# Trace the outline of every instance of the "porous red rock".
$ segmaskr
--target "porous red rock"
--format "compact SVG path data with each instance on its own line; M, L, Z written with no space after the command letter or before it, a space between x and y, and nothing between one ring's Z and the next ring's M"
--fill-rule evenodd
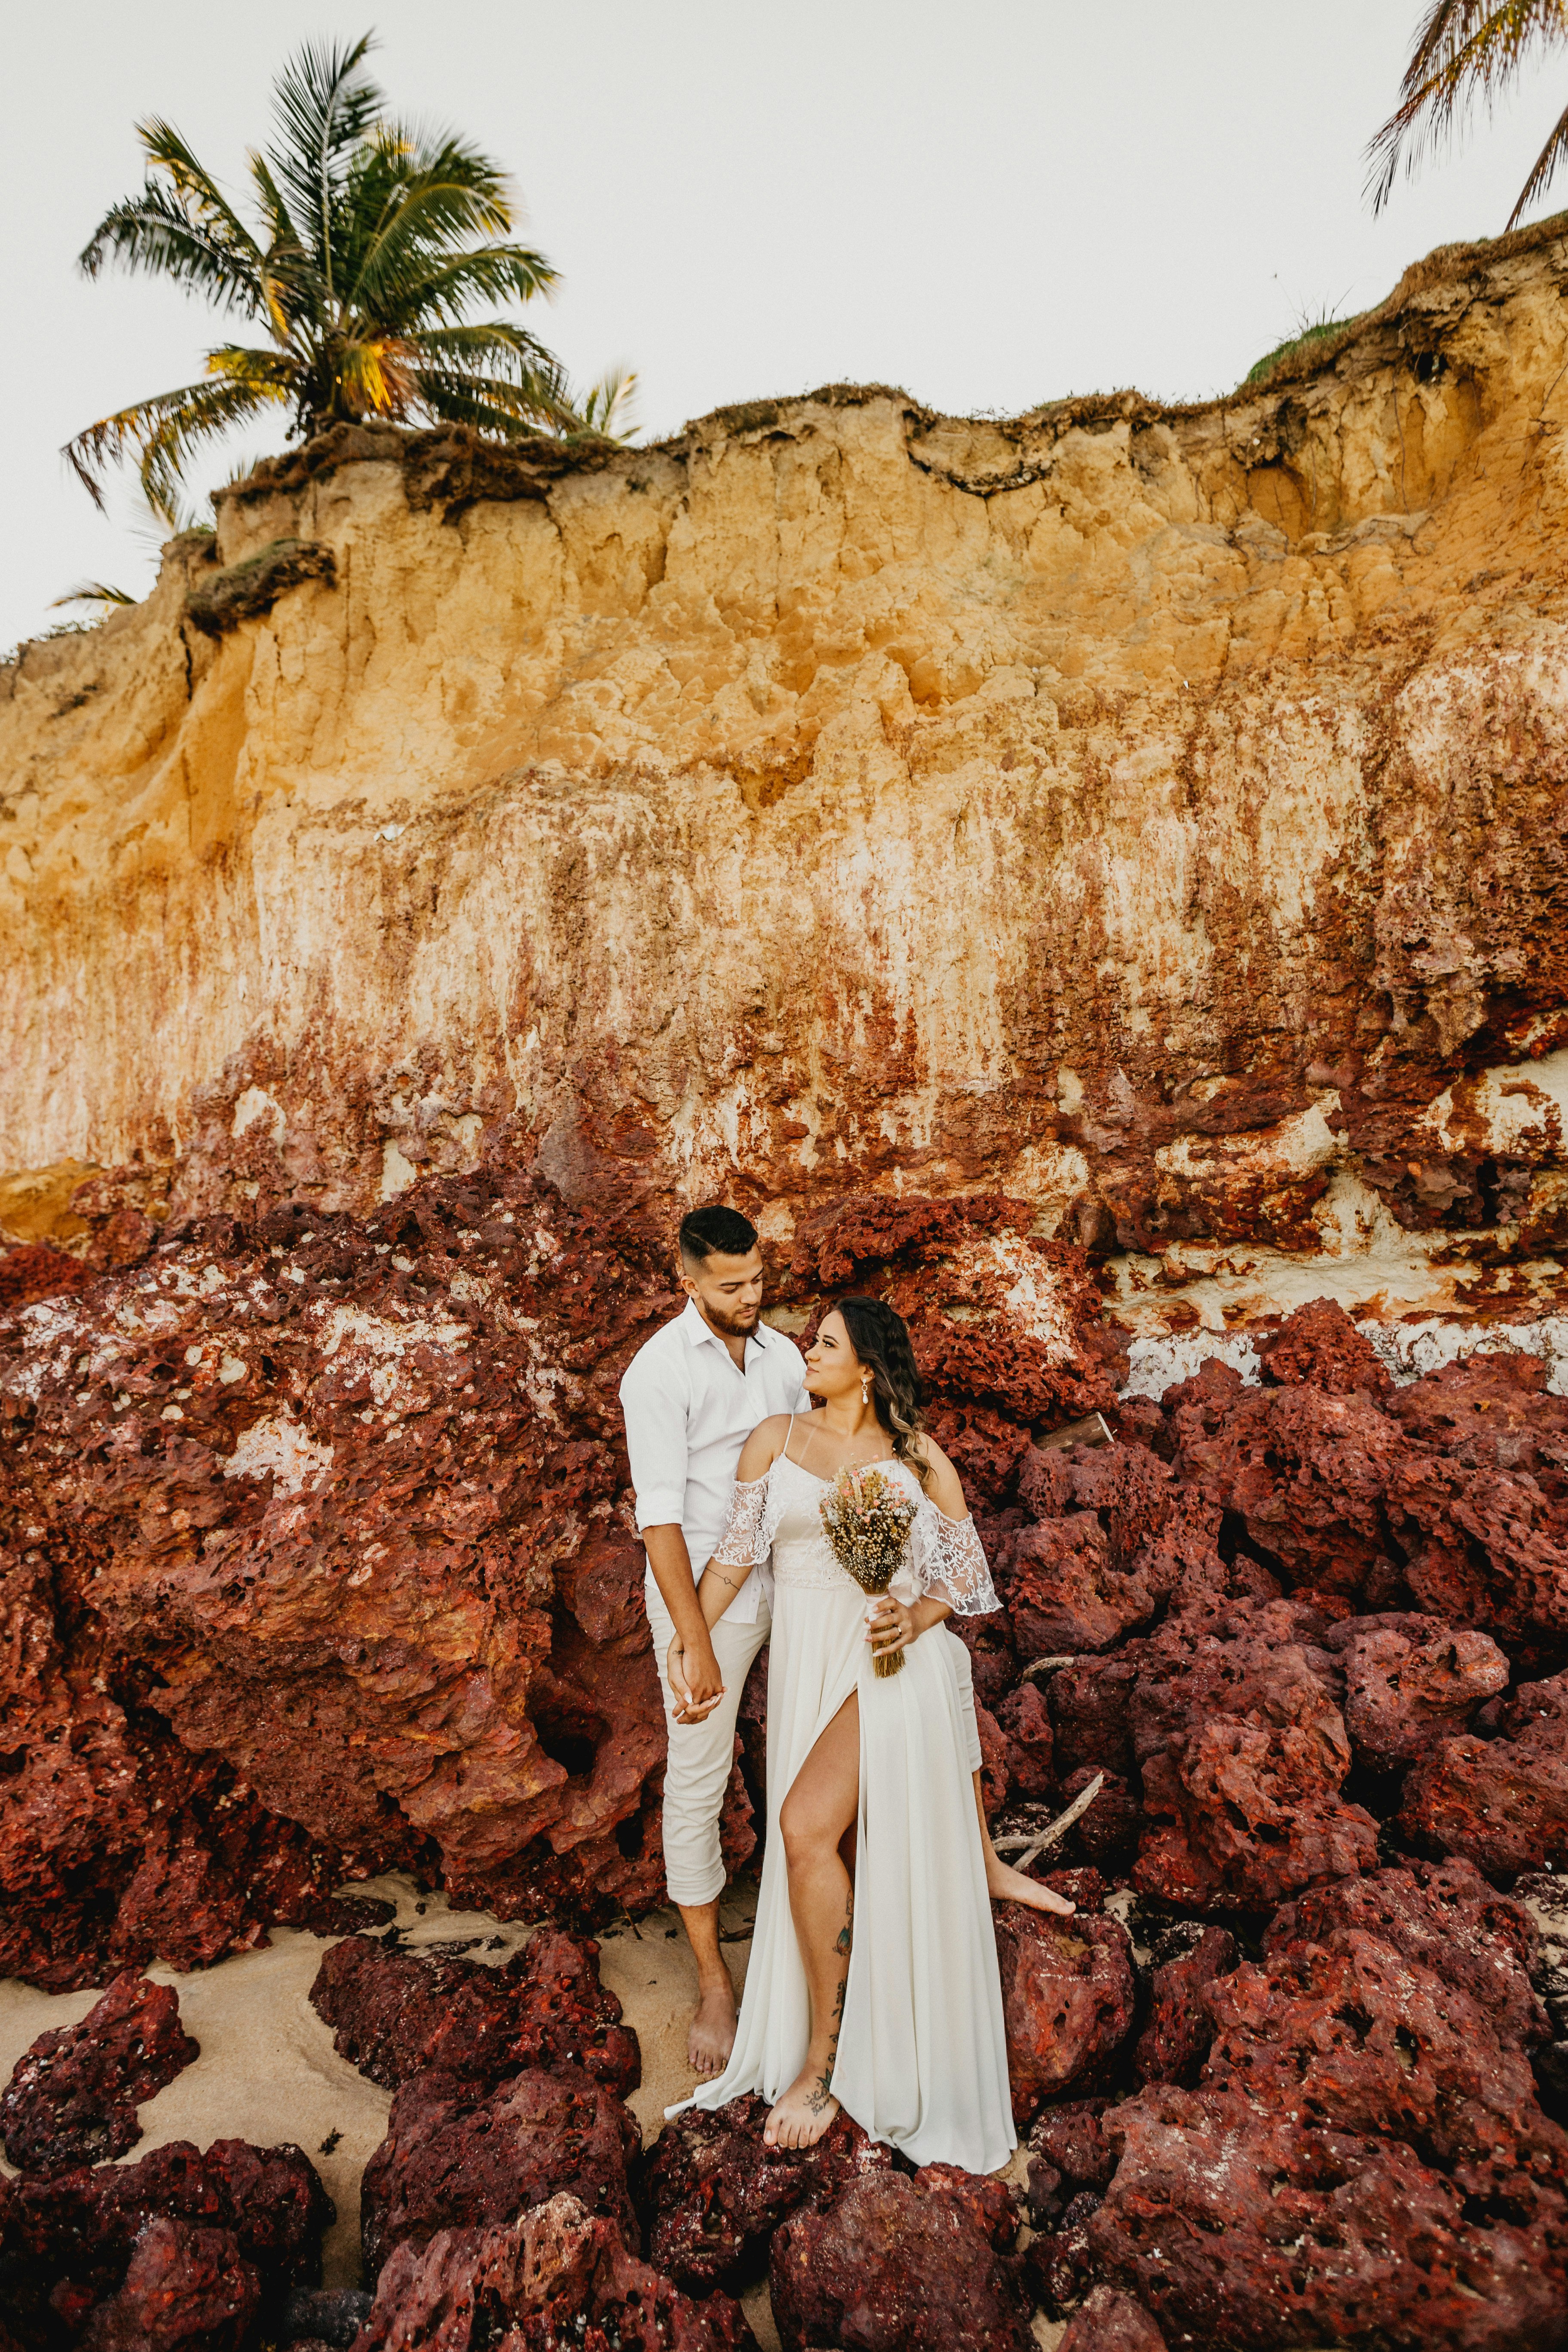
M424 2246L400 2245L383 2271L370 2316L357 2342L357 2352L575 2352L579 2347L616 2347L623 2352L756 2352L756 2342L738 2304L721 2292L698 2304L627 2251L615 2227L568 2194L557 2194L510 2222L471 2230L443 2230Z
M1487 2012L1503 2043L1524 2045L1544 2038L1548 2029L1530 1976L1533 1940L1531 1920L1521 1905L1499 1894L1467 1860L1452 1858L1436 1864L1419 1860L1313 1888L1278 1911L1262 1938L1266 1958L1295 1946L1326 1944L1342 1931L1356 1930L1373 1937L1468 1994Z
M1104 1769L1128 1780L1135 1770L1130 1704L1137 1677L1139 1647L1132 1643L1126 1652L1103 1660L1089 1660L1054 1671L1045 1685L1053 1731L1055 1766L1063 1780L1082 1769Z
M773 2237L769 2270L771 2305L784 2352L803 2352L805 2347L840 2347L843 2352L1033 2352L1028 2304L1021 2284L1022 2261L1013 2251L1019 2217L1005 2185L942 2165L931 2165L912 2176L883 2169L865 2175L824 2210L798 2212Z
M1236 1513L1250 1541L1288 1587L1352 1597L1361 1593L1390 1552L1384 1504L1391 1466L1405 1449L1404 1432L1368 1395L1291 1386L1237 1392L1212 1434L1193 1428L1179 1411L1174 1417L1181 1433L1177 1475L1204 1484L1226 1509Z
M1031 2217L1041 2228L1055 2221L1072 2197L1083 2189L1104 2189L1114 2172L1117 2156L1103 2134L1101 2120L1110 2103L1103 2096L1086 2100L1052 2103L1042 2111L1028 2133L1028 2191Z
M291 2290L314 2286L321 2277L321 2239L334 2212L314 2168L300 2149L288 2144L262 2150L239 2140L217 2140L203 2153L187 2142L168 2143L131 2164L111 2164L7 2184L0 2203L0 2265L16 2308L41 2329L49 2308L75 2327L121 2287L136 2246L150 2225L162 2221L231 2236L268 2304L279 2305Z
M1487 1740L1469 1735L1442 1741L1413 1767L1405 1780L1399 1824L1408 1838L1467 1858L1489 1875L1505 1878L1518 1872L1553 1869L1568 1859L1568 1675L1521 1686L1501 1714L1500 1737Z
M1208 1990L1216 2032L1204 2072L1204 2087L1233 2093L1309 2128L1404 2138L1477 2198L1533 2197L1544 2227L1568 2233L1568 2137L1540 2112L1528 2056L1502 2044L1485 2010L1460 1989L1360 1928L1336 1929L1326 1945L1288 1944L1260 1966L1245 1962Z
M1394 1384L1367 1337L1357 1328L1338 1301L1324 1297L1309 1301L1285 1317L1275 1329L1258 1334L1254 1342L1264 1383L1278 1386L1310 1386L1326 1394L1346 1395L1361 1392L1382 1403L1394 1394Z
M80 2336L81 2352L176 2352L176 2347L201 2347L203 2352L238 2352L250 2331L260 2300L260 2285L254 2269L244 2259L233 2231L202 2228L161 2217L149 2221L135 2244L124 2281L116 2294L92 2310Z
M1384 1769L1405 1763L1429 1749L1439 1738L1464 1731L1480 1706L1508 1687L1510 1668L1505 1654L1484 1633L1450 1627L1424 1615L1407 1613L1351 1618L1325 1631L1321 1647L1341 1660L1344 1680L1343 1716L1352 1748L1360 1760Z
M1219 1517L1201 1494L1178 1486L1168 1468L1142 1447L1079 1445L1044 1452L1030 1447L1019 1472L1019 1497L1036 1521L1011 1539L999 1568L999 1588L1007 1605L1021 1658L1102 1652L1146 1622L1185 1578L1222 1570L1213 1548Z
M1123 1862L1137 1843L1143 1818L1141 1800L1127 1781L1101 1767L1084 1766L1063 1780L1060 1792L1064 1806L1077 1799L1095 1778L1102 1783L1087 1809L1068 1832L1074 1847L1093 1866L1109 1870Z
M1079 2309L1071 2315L1057 2352L1165 2352L1165 2340L1150 2315L1131 2296L1100 2284L1092 2288Z
M367 2162L362 2179L361 2237L366 2278L374 2278L395 2246L425 2244L440 2231L505 2221L562 2191L572 2194L590 2214L607 2219L631 2244L638 2234L627 2187L627 2168L640 2148L640 2132L628 2108L580 2070L522 2071L488 2095L439 2072L414 2076L398 2091L389 2116L386 2136Z
M892 2149L873 2141L842 2111L820 2141L805 2151L769 2147L762 2139L770 2103L747 2095L711 2112L690 2108L667 2122L643 2164L640 2195L648 2210L647 2256L655 2267L691 2292L704 2293L716 2284L740 2286L763 2273L773 2231L803 2203L820 2210L863 2173L889 2169Z
M621 2003L599 1980L597 1942L557 1928L543 1928L510 1961L496 1969L443 1953L425 1954L352 1937L326 1952L310 1991L311 2004L334 2032L334 2048L349 2063L384 2086L395 2089L419 2071L436 2069L487 2089L522 2068L575 2064L620 2097L640 2083L640 2053L636 2035L621 2023Z
M281 1202L257 1217L166 1220L146 1257L16 1319L0 1337L1 1476L10 1524L37 1531L0 1561L16 1637L4 1669L22 1760L0 1815L0 1969L57 1989L156 1955L188 1969L261 1940L268 1921L322 1925L342 1879L399 1868L504 1916L595 1921L662 1898L660 1804L666 1733L647 1633L616 1389L628 1355L670 1314L668 1210L637 1197L570 1202L525 1160L526 1140L498 1126L479 1170L426 1181L364 1217ZM841 1262L920 1307L934 1413L973 1407L1013 1461L1027 1444L1027 1423L1110 1402L1109 1381L1077 1339L1102 1312L1080 1254L1027 1234L1033 1213L989 1194L955 1202L824 1204L780 1286L808 1303ZM1049 1343L1025 1328L1006 1300L1025 1275L1055 1318ZM722 1822L731 1867L755 1844L740 1779Z
M1210 1926L1190 1943L1189 1948L1160 1961L1151 1971L1148 2018L1133 2049L1133 2064L1143 2082L1194 2085L1214 2038L1215 2026L1207 1990L1236 1967L1237 1955L1234 1937L1224 1928Z
M1478 1352L1455 1360L1394 1392L1387 1408L1412 1442L1465 1467L1529 1475L1542 1493L1556 1505L1568 1501L1568 1398L1549 1391L1549 1367L1540 1357L1510 1352Z
M152 2098L199 2054L199 2043L180 2026L177 1993L128 1970L116 1978L84 2020L75 2026L47 2032L33 2042L16 2065L0 2098L0 2134L9 2163L25 2172L55 2173L119 2157L142 2137L136 2107Z
M1226 2346L1236 2352L1274 2352L1281 2345L1383 2344L1404 2352L1554 2352L1563 2340L1565 2252L1568 2246L1558 2226L1514 2218L1508 2206L1470 2215L1463 2189L1398 2139L1306 2127L1221 2090L1156 2086L1110 2112L1105 2128L1121 2148L1119 2166L1088 2233L1108 2280L1131 2292L1153 2313L1170 2347Z
M1012 1690L1000 1703L995 1718L1006 1740L1006 1765L1010 1792L1015 1800L1042 1801L1049 1797L1055 1786L1053 1734L1047 1705L1036 1685L1029 1683Z
M1545 1493L1528 1471L1494 1468L1406 1449L1390 1466L1386 1492L1387 1524L1405 1556L1404 1579L1419 1607L1455 1624L1479 1627L1526 1655L1558 1656L1568 1635L1568 1509Z
M1098 2263L1088 2234L1088 2225L1103 2200L1097 2191L1085 2189L1072 2195L1050 2227L1036 2233L1025 2252L1026 2275L1033 2300L1052 2318L1059 2318L1084 2297L1098 2274Z
M1362 1807L1345 1803L1339 1793L1352 1759L1339 1701L1339 1665L1320 1646L1326 1622L1317 1612L1285 1601L1239 1604L1205 1628L1168 1625L1142 1650L1131 1715L1150 1827L1145 1832L1134 1876L1141 1891L1195 1910L1223 1899L1245 1907L1269 1908L1312 1882L1375 1866L1376 1822Z
M1128 1933L1115 1918L1080 1915L1066 1919L1014 1904L994 1906L1015 2120L1026 2126L1042 2104L1075 2089L1093 2088L1106 2063L1125 2039L1133 2020L1135 1990Z

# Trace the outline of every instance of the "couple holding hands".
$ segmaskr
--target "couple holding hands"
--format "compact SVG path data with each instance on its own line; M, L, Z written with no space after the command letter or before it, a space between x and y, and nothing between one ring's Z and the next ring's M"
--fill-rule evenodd
M906 1325L883 1300L847 1296L825 1315L808 1355L761 1320L763 1271L754 1227L734 1210L710 1206L686 1216L679 1236L686 1309L637 1352L619 1389L647 1571L645 1591L668 1720L664 1839L667 1880L699 1964L700 1998L689 2041L700 2107L758 2092L773 2103L764 2137L783 2147L809 2147L843 2106L865 2130L921 2164L942 2160L986 2173L1005 2165L1015 2145L991 1896L1064 1912L1072 1906L994 1854L980 1802L980 1750L968 1653L944 1622L999 1607L956 1471L921 1425L919 1380ZM720 1814L731 1768L738 1708L748 1670L768 1643L767 1849L740 2018L719 1942ZM875 1471L902 1502L908 1534L891 1585L869 1601L832 1546L822 1509L841 1473Z

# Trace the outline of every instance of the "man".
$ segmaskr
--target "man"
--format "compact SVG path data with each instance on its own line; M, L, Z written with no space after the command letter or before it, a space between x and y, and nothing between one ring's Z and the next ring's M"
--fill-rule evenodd
M697 1961L700 1998L688 2039L690 2064L700 2077L721 2072L733 2044L736 1997L719 1944L719 1897L725 1879L718 1824L732 1763L737 1713L749 1669L769 1637L772 1618L761 1580L754 1571L710 1634L696 1600L696 1584L722 1532L741 1449L751 1430L769 1414L808 1411L802 1357L789 1338L761 1323L763 1269L755 1228L734 1210L714 1205L689 1213L679 1230L680 1270L687 1307L637 1353L620 1385L639 1527L647 1557L645 1595L666 1709L668 1748L663 1818L667 1881Z

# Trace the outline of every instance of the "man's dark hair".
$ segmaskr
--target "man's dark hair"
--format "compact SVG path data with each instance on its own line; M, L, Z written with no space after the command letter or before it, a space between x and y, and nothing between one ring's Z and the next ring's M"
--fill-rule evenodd
M742 1214L720 1203L693 1210L681 1222L679 1239L680 1255L688 1263L701 1264L715 1253L735 1256L746 1255L758 1244L756 1228Z

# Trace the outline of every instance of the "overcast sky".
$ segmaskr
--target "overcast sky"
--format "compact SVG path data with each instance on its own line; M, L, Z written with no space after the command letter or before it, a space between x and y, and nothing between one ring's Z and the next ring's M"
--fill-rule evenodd
M101 520L58 458L59 444L103 412L196 376L206 342L237 331L172 289L142 279L81 280L73 259L106 205L141 184L135 119L163 112L224 178L268 132L270 78L303 37L380 33L376 68L397 108L450 122L493 151L515 174L532 236L563 273L564 293L531 320L582 379L625 357L641 372L643 428L653 436L721 404L844 381L888 381L949 412L1015 412L1053 396L1131 384L1174 399L1226 390L1302 317L1363 308L1384 297L1407 262L1443 242L1496 234L1567 92L1549 70L1449 160L1427 166L1374 223L1363 200L1363 147L1391 106L1421 0L1320 0L1307 12L1269 0L645 0L543 7L535 0L272 0L265 9L158 0L150 9L75 0L17 13L7 32L0 288L11 357L4 375L5 529L0 537L0 648L50 624L49 601L87 574L145 593L156 561L128 482ZM233 470L233 454L197 467L191 488L204 492ZM279 445L259 430L244 446L255 456Z

